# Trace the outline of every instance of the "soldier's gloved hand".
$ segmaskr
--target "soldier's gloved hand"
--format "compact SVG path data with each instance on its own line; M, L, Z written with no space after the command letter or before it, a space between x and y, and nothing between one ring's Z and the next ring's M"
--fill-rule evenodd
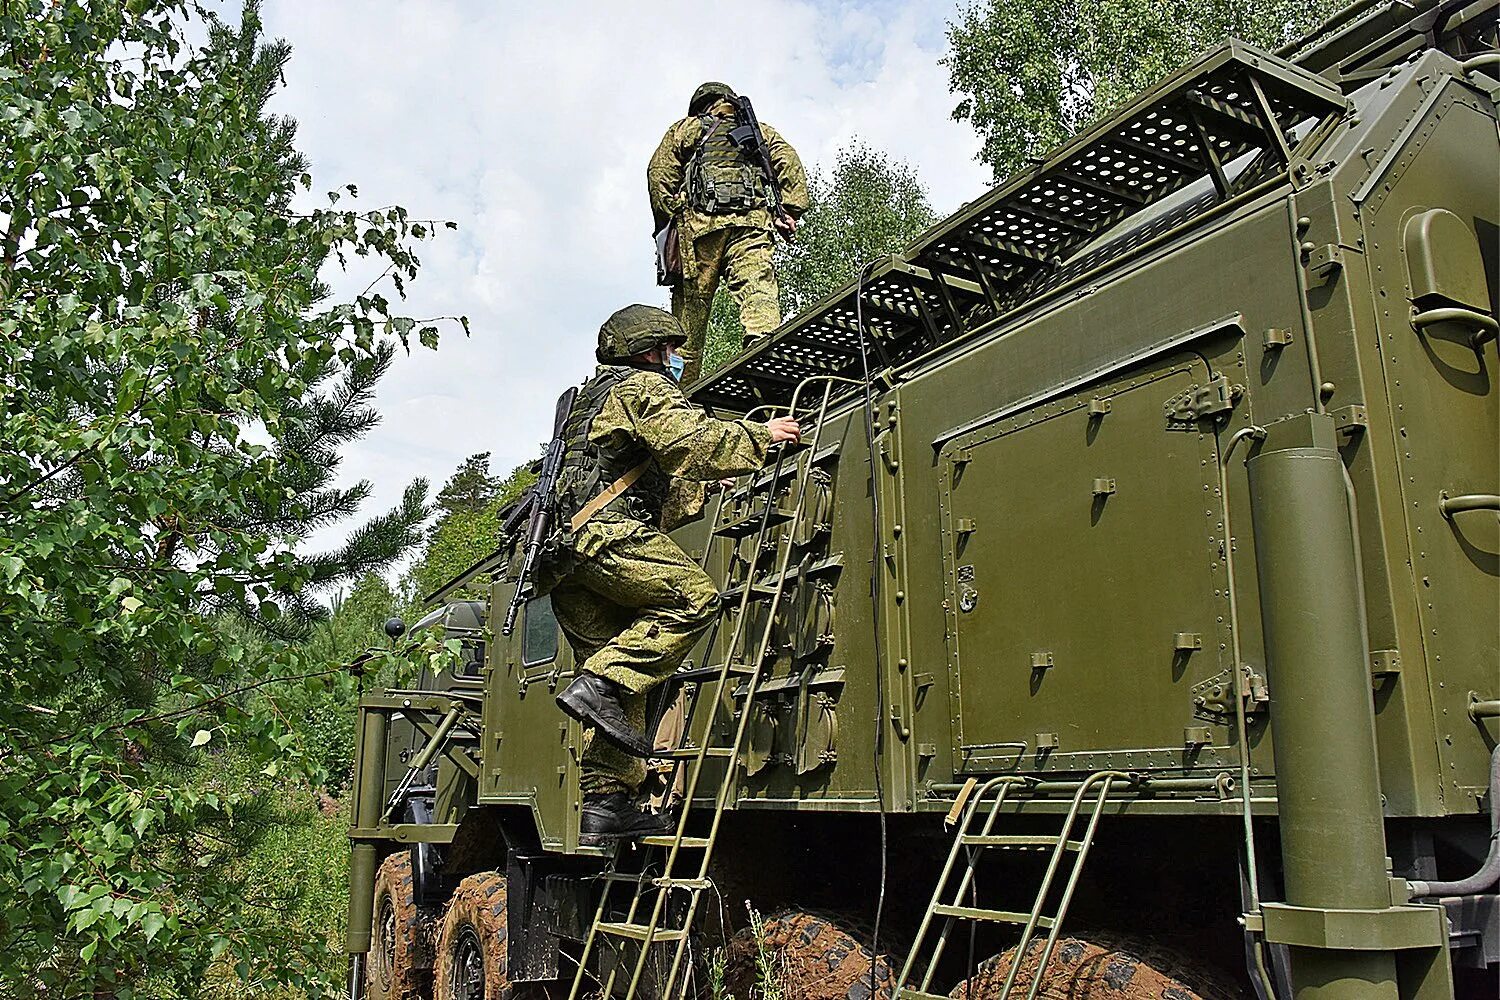
M766 422L766 426L771 435L772 443L791 442L795 443L800 441L801 429L797 420L789 416L771 418Z

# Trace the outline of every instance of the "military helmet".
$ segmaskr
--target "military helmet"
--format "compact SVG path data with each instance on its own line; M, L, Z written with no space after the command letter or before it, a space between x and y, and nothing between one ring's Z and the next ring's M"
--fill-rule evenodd
M632 304L617 311L600 327L596 352L596 359L603 364L625 360L666 343L683 344L686 340L686 333L677 318L661 308L640 304Z
M727 84L715 81L710 81L702 84L695 90L689 103L688 114L693 115L701 114L712 102L713 98L732 98L737 96L736 92Z

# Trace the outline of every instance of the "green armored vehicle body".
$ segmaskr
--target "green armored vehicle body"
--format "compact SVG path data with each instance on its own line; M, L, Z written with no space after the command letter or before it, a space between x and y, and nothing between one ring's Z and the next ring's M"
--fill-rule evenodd
M499 634L518 560L508 547L441 592L427 626L462 642L461 666L361 701L350 906L351 991L372 996L711 996L715 943L742 899L779 914L760 928L762 947L780 946L796 996L1437 998L1493 995L1500 955L1495 749L1500 736L1500 405L1496 347L1500 212L1495 6L1491 1L1360 4L1281 57L1231 40L1027 171L1003 183L689 391L718 414L797 414L803 443L725 494L676 538L723 584L723 616L658 704L658 798L681 817L676 833L606 850L578 844L580 728L552 700L577 669L543 598L528 603L513 636ZM481 572L495 580L487 602L444 603ZM879 946L855 930L878 918Z

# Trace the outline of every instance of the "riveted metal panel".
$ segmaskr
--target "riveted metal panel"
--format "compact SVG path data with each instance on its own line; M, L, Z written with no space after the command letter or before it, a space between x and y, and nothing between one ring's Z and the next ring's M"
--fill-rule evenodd
M939 466L947 580L954 769L968 773L1004 770L1075 771L1122 764L1151 770L1216 768L1235 761L1226 725L1209 725L1206 739L1186 740L1185 730L1202 728L1192 713L1192 686L1231 666L1222 506L1219 496L1217 446L1210 428L1168 419L1164 403L1213 381L1207 367L1197 355L1178 355L1153 371L1061 399L954 439L943 450ZM1109 413L1090 413L1091 401L1108 399ZM1099 479L1113 480L1114 491L1099 491ZM1199 635L1201 645L1184 642L1182 635Z
M1488 749L1500 733L1495 720L1477 724L1467 716L1469 690L1495 690L1500 679L1500 641L1497 637L1496 608L1500 606L1500 520L1487 510L1445 517L1438 507L1442 494L1500 494L1500 369L1494 341L1474 347L1466 331L1445 323L1417 331L1411 321L1421 289L1412 287L1410 275L1423 273L1423 262L1407 259L1409 226L1437 206L1448 209L1469 229L1485 257L1489 315L1496 311L1497 224L1500 220L1500 150L1494 122L1471 91L1452 83L1433 94L1424 116L1412 122L1404 145L1392 151L1388 170L1378 178L1364 216L1371 280L1376 295L1380 356L1391 419L1403 517L1390 529L1403 534L1420 632L1403 643L1400 684L1426 684L1430 691L1443 809L1450 812L1474 812L1482 789ZM1425 673L1413 667L1425 659Z

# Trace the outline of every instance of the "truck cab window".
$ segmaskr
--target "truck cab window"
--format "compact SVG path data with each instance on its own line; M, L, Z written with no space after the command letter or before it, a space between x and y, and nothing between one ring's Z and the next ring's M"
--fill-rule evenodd
M522 648L522 665L527 667L548 663L556 658L558 651L558 628L549 595L529 601L525 606Z

